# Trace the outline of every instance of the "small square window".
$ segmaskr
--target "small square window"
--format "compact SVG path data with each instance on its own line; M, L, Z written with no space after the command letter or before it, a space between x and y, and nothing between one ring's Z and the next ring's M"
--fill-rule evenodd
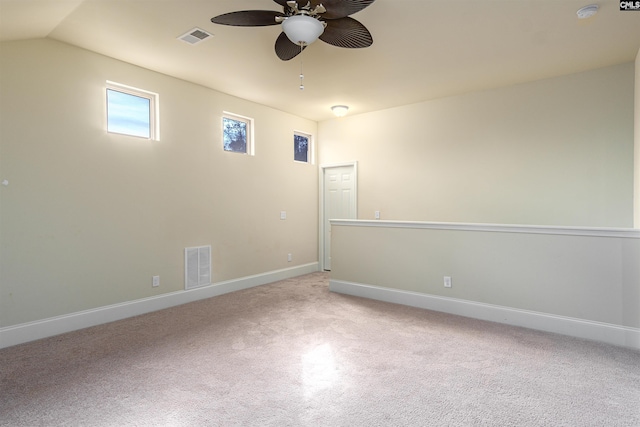
M225 112L222 117L223 141L223 147L225 151L253 155L253 119Z
M158 134L156 126L157 122L157 94L126 86L111 82L107 82L106 92L107 104L107 131L111 133L115 133L144 138L149 139L158 139Z
M312 163L311 159L311 155L313 151L311 144L312 139L310 135L300 132L294 132L294 160L299 162Z

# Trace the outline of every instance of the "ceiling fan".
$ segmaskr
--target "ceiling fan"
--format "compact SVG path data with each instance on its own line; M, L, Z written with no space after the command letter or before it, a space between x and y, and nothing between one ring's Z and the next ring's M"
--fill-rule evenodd
M364 9L376 0L273 0L283 7L283 12L267 10L254 10L233 12L222 14L211 19L212 23L234 26L265 26L282 24L282 31L275 43L275 51L278 57L284 61L292 59L318 38L326 43L343 48L364 48L372 45L373 41L371 34L364 25L348 16Z

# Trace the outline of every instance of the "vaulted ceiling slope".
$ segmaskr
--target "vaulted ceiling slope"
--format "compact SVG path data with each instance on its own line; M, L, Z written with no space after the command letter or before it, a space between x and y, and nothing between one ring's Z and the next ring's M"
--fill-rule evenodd
M45 37L64 42L313 120L321 121L331 117L330 105L347 104L355 114L478 90L487 89L593 69L634 60L640 48L640 11L620 11L619 0L598 0L599 12L589 19L577 20L576 11L590 2L584 0L379 0L352 16L366 26L373 36L373 46L362 49L345 49L317 41L291 61L281 61L274 53L274 41L281 31L280 26L236 27L213 24L210 19L216 15L239 10L282 10L281 5L269 0L0 0L0 41ZM213 34L208 40L193 46L177 38L196 27ZM304 70L305 90L299 90L301 65Z

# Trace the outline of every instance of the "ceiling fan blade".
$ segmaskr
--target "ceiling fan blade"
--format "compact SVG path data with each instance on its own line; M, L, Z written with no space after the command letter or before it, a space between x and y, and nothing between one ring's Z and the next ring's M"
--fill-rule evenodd
M311 5L311 9L315 8L318 4L322 4L326 8L326 12L322 13L320 16L325 19L339 19L356 13L364 9L374 2L376 0L310 0Z
M275 11L261 10L252 10L248 11L241 11L231 12L219 15L211 19L211 22L218 24L234 26L262 26L279 25L276 21L276 17L284 17L283 13Z
M299 45L297 45L290 41L284 32L282 32L276 41L275 46L275 50L277 55L281 60L286 61L291 59L301 53L301 49ZM306 45L302 49L306 48Z
M320 36L319 39L329 44L340 47L347 48L363 48L371 46L373 42L373 38L365 26L355 19L348 17L326 21L327 25L324 31Z

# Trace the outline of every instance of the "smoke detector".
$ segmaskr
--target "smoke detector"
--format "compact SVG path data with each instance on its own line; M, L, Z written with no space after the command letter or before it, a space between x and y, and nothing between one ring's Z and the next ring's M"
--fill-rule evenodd
M599 8L600 7L596 4L592 4L581 8L576 12L578 19L585 19L590 17L596 14Z

